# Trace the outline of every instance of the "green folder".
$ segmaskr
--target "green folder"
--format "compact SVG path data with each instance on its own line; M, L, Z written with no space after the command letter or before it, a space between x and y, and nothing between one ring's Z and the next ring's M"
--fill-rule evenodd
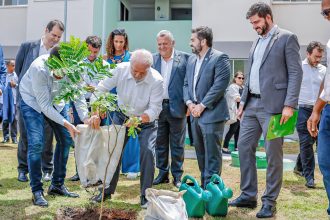
M280 125L280 120L282 116L282 114L279 114L271 116L268 127L267 136L267 140L271 140L279 137L283 137L287 135L293 134L294 132L297 121L298 113L297 111L294 111L293 116L289 118L289 120L284 124Z

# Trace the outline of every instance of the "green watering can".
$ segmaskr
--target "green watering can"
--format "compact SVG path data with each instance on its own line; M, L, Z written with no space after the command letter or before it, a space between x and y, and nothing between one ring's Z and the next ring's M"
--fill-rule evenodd
M185 202L187 211L188 217L201 218L204 216L205 212L205 202L210 200L212 195L211 194L211 193L202 189L194 178L189 175L187 175L182 179L182 183L179 189L179 191L186 190L186 193L184 193L183 198ZM188 179L190 182L187 183Z
M207 184L206 189L208 191L212 194L211 200L207 201L206 204L206 210L209 215L214 216L226 216L228 212L228 199L232 198L233 194L232 189L225 187L224 183L222 179L219 175L215 174L211 177L210 183Z

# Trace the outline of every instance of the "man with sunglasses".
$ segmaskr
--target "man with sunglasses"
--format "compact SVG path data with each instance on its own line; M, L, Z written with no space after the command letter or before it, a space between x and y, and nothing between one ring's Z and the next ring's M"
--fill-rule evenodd
M301 60L299 52L300 47L296 35L286 30L280 28L274 24L272 11L269 5L263 2L259 2L252 5L248 11L246 16L259 36L254 42L249 55L249 70L246 76L246 82L238 111L238 118L242 117L238 145L240 163L241 179L240 187L241 191L241 195L230 203L231 206L250 208L257 208L258 183L255 154L259 139L262 133L266 139L268 127L271 116L278 114L282 114L280 124L286 123L293 114L294 110L298 103L299 93L303 74L301 64ZM262 198L262 207L256 215L257 218L270 218L274 216L276 212L276 201L281 189L283 174L283 137L279 137L271 140L266 140L265 147L267 158L266 188Z
M318 161L319 167L323 176L323 180L327 194L328 199L330 202L330 162L329 158L330 152L330 115L330 71L329 67L330 63L330 39L327 44L327 59L328 67L324 81L324 84L321 84L320 91L322 91L320 96L316 102L314 106L312 114L307 123L308 130L313 137L318 136ZM323 0L321 6L322 11L321 15L330 22L330 0ZM330 218L330 205L327 210L328 215ZM320 120L319 131L317 125ZM321 115L321 110L322 112L322 118Z

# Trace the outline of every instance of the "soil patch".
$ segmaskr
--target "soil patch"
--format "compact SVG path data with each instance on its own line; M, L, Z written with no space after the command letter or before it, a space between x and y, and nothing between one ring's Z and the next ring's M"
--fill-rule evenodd
M75 208L68 207L58 210L57 214L55 218L57 220L98 220L100 215L100 209L98 208ZM124 210L112 209L104 209L102 215L102 220L136 220L137 218L137 212L133 211Z

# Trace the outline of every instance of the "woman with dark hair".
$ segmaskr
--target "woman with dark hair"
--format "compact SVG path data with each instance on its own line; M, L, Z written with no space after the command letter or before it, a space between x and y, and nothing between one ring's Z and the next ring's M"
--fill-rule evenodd
M105 60L111 64L117 64L123 62L128 62L130 59L129 45L128 38L127 34L124 29L114 29L110 34L107 41L106 48L106 53Z
M124 62L129 62L131 55L129 51L129 47L128 36L124 29L114 29L110 34L107 41L106 48L106 59L108 63L113 64L118 64ZM134 138L130 137L124 149L122 159L122 173L127 173L127 177L131 179L136 178L138 173L140 169L139 160L139 154L140 148L138 138ZM112 93L117 93L115 88L110 91Z
M240 71L239 71L234 74L233 82L227 89L226 98L230 115L230 121L232 122L228 131L225 137L223 146L222 153L226 154L230 154L231 153L228 149L229 142L233 135L234 135L235 146L235 150L237 150L237 145L239 133L240 123L236 116L236 112L239 106L240 101L243 90L244 76L244 74Z

